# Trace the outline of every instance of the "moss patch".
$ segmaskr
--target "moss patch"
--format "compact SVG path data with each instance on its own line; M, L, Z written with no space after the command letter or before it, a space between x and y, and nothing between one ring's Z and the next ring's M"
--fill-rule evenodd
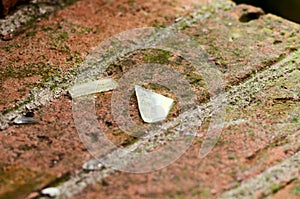
M291 193L296 195L300 195L300 184L296 185L291 191Z

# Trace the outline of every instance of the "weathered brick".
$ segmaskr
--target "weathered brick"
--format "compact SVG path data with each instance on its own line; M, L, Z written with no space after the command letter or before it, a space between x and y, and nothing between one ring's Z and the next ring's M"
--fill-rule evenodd
M19 2L24 1L30 1L28 0L1 0L0 5L0 15L7 15L10 9L14 6Z
M59 186L64 191L62 195L68 197L79 192L78 198L167 198L184 197L182 198L217 197L227 190L237 187L240 183L257 175L265 170L299 151L299 50L299 25L269 14L264 16L259 9L243 5L237 6L225 0L216 1L201 6L197 12L190 14L174 25L182 32L196 39L207 51L210 57L209 61L215 63L224 76L224 80L227 86L228 103L226 120L222 127L224 129L219 141L211 153L205 159L199 159L198 154L204 137L197 137L191 148L175 163L161 170L141 175L115 172L110 168L88 173L81 170L81 165L91 157L77 134L72 116L72 102L68 96L64 95L49 103L47 100L52 99L47 93L55 93L57 86L61 89L68 86L61 79L73 78L63 71L74 68L93 46L108 37L127 29L148 25L169 25L178 12L170 1L156 1L157 5L166 6L163 10L154 10L153 2L133 1L130 6L127 1L122 4L100 4L93 0L81 1L41 22L34 28L28 30L23 34L8 42L1 42L2 63L8 67L0 74L8 74L2 78L4 88L1 94L3 100L1 110L8 110L16 103L13 99L19 99L30 92L27 87L39 86L41 97L36 94L33 105L37 118L41 120L40 124L32 126L10 126L0 134L1 168L8 170L12 164L22 168L11 174L25 173L50 175L49 179L38 183L35 189L39 189L46 183L52 182L48 186ZM97 109L103 108L102 112L98 110L100 125L110 126L114 123L108 120L111 115L101 113L110 111L110 93L98 95ZM132 140L124 140L124 133L114 129L108 129L108 135L120 143L130 144ZM124 72L122 67L133 66L141 57L135 56L133 61L127 60L112 68L111 72ZM186 62L178 57L167 57L164 61L185 66ZM6 191L11 185L2 181L0 192L5 196ZM257 13L258 17L240 20L247 12ZM22 186L14 182L12 186L14 192ZM197 133L205 136L205 125ZM20 108L10 111L17 114L24 110ZM82 11L82 6L88 4L89 11ZM36 190L32 189L17 194L23 195ZM142 18L153 14L154 18ZM34 84L37 79L41 81L39 85ZM135 8L135 4L143 6ZM22 89L16 90L20 84ZM202 83L198 78L195 82ZM101 15L97 15L99 8ZM52 181L53 175L57 179ZM112 173L108 178L103 178ZM188 113L193 116L194 112ZM184 5L185 1L180 2ZM88 185L88 187L80 193Z
M67 72L77 67L95 44L109 37L122 31L138 27L167 24L174 20L178 15L183 15L190 6L192 2L180 1L179 7L174 6L170 0L155 1L156 8L152 6L153 2L137 1L132 2L127 0L110 2L94 0L80 1L49 17L49 20L42 20L31 28L9 41L0 41L0 71L1 93L0 102L2 111L10 109L14 107L22 111L22 104L17 103L28 97L30 93L41 100L35 105L35 116L41 119L41 124L29 126L11 126L0 132L0 148L6 151L2 153L0 164L0 198L23 198L32 191L41 189L45 184L56 185L71 173L73 175L76 170L81 168L82 164L92 158L86 150L77 134L72 117L72 103L68 96L63 96L53 101L54 96L48 95L51 91L49 81L55 80L51 77L56 72L56 81L61 76L72 79L72 74ZM18 180L11 180L16 175L20 176ZM36 95L35 90L44 90ZM3 174L10 170L9 177ZM40 87L30 92L36 86ZM41 109L36 110L38 104ZM21 23L16 19L15 23ZM16 66L15 60L19 60ZM41 181L37 180L40 175Z

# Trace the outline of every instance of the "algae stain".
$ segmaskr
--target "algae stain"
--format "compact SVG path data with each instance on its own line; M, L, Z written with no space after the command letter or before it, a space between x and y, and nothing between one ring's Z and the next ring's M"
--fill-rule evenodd
M296 185L291 191L291 193L295 195L299 195L300 197L300 184Z
M152 54L148 54L143 57L143 61L148 62L154 63L165 64L169 62L169 58L171 57L171 53L169 51L159 50Z

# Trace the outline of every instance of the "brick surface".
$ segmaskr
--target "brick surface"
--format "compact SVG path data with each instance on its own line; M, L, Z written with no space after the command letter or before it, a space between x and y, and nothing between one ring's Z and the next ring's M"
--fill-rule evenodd
M242 5L237 6L231 2L223 0L210 2L196 7L193 1L178 1L177 5L169 1L158 1L148 2L136 1L112 2L87 0L80 1L32 27L11 41L1 41L1 85L2 89L0 106L4 130L0 134L0 148L2 152L0 164L0 197L23 197L30 193L29 197L39 196L36 192L47 186L57 186L63 191L60 198L216 198L226 192L239 187L244 182L257 176L265 171L299 152L299 114L300 78L299 25L270 14L263 15L260 9L254 7ZM92 158L78 136L72 116L72 100L66 91L74 79L74 69L78 67L92 47L106 38L122 31L143 26L166 26L171 27L195 39L208 53L210 62L214 63L222 73L226 87L228 104L222 134L214 149L205 158L200 159L198 154L206 132L207 121L198 131L200 137L196 137L191 147L180 159L166 168L146 174L134 174L117 172L109 168L91 172L82 171L80 166ZM113 64L108 72L113 79L141 63L157 62L166 64L179 70L190 67L187 62L176 55L166 55L160 52L142 51ZM101 127L107 128L109 138L123 147L129 146L133 142L119 131L112 119L110 107L111 92L97 95L97 107ZM40 124L27 126L14 126L9 122L16 114L26 111L24 104L28 103L34 110L36 118L41 120ZM286 179L285 184L255 190L255 196L261 197L275 193L274 189L281 190L295 179ZM201 80L191 78L192 85L200 92L205 89ZM249 13L259 13L256 19L240 20ZM208 120L208 115L194 116ZM199 105L203 103L204 98L199 98ZM9 180L17 176L21 180ZM152 140L149 144L158 144ZM58 94L55 100L54 93Z
M180 1L177 7L168 1L159 1L149 2L137 1L133 4L127 1L110 2L109 1L81 1L53 15L30 28L10 41L0 41L1 99L1 120L12 112L26 112L25 104L31 104L35 113L35 117L41 120L40 124L29 126L12 126L9 116L8 120L11 126L4 125L5 130L0 132L1 147L3 151L1 159L1 179L0 193L2 198L22 198L31 191L39 190L46 185L56 184L78 170L84 162L89 160L91 156L86 150L76 132L72 116L71 98L66 95L54 101L51 93L61 86L67 88L73 72L93 46L106 38L122 31L138 27L168 24L178 16L182 15L192 8L193 2L185 1ZM20 179L14 179L17 174ZM42 104L44 107L37 110ZM156 8L152 4L158 5Z
M10 8L14 6L15 5L17 4L15 3L22 1L20 0L2 0L0 3L1 5L0 6L2 9L0 13L0 15L7 15Z

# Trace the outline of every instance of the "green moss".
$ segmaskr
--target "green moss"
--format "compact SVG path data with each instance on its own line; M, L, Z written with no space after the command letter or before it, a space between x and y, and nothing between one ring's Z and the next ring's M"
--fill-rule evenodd
M204 86L204 82L201 75L194 72L191 72L187 74L187 78L191 84L199 84L203 86Z
M53 28L52 27L44 26L41 28L43 32L44 30L45 32L53 30Z
M228 157L229 160L235 160L237 158L235 156L230 154Z
M296 185L291 191L291 193L296 195L300 195L300 184Z
M2 49L6 51L7 53L11 53L11 51L12 45L7 45L2 48Z
M176 191L172 193L168 193L168 196L169 198L182 199L186 198L186 194L182 191Z
M105 187L110 185L110 181L106 180L107 179L102 179L102 180L97 182L97 184L101 187ZM123 198L130 198L128 194L123 194ZM135 181L130 181L129 178L127 182L129 183L129 184Z
M78 52L77 51L75 52L74 53L69 55L70 56L66 58L66 62L72 62L76 65L80 64L84 61L83 60Z
M184 29L191 27L184 21L180 21L179 24L179 29L182 30L186 30Z
M78 1L79 0L63 0L63 1L65 5L66 6L71 5Z
M34 37L36 33L36 31L28 31L26 34L26 36L30 37Z
M129 0L129 4L132 6L136 5L135 4L135 0Z
M35 148L37 147L33 145L34 146L30 146L26 144L24 145L22 145L18 147L18 149L24 151L28 151Z
M62 31L59 35L57 39L63 41L67 41L68 39L68 32L64 31Z
M164 23L155 23L151 25L154 27L159 28L165 28L168 26Z
M156 51L156 52L152 54L148 54L143 57L143 61L151 63L154 63L165 64L169 62L169 58L171 57L171 53L169 51L165 51L161 50L160 51Z
M13 53L15 49L18 49L22 47L21 44L14 41L10 42L12 43L7 43L6 45L0 46L0 50L1 49L8 53Z
M139 140L139 138L131 136L130 136L120 145L123 147L129 146L135 143Z
M67 172L68 173L64 173L61 177L57 178L56 178L51 182L46 186L48 187L56 187L62 184L68 180L70 179L71 175L71 173Z
M78 34L85 34L89 33L93 31L93 28L91 27L84 26L79 24L75 24L71 22L65 21L64 22L63 28L60 24L60 26L56 28L56 32L59 29L65 29L66 32L66 29L69 33Z
M77 75L77 67L83 60L75 53L72 60L75 66L68 71L62 71L61 67L56 66L46 63L41 62L35 63L29 63L21 65L11 65L6 68L0 69L0 73L3 74L0 79L0 83L4 81L8 78L14 78L19 79L34 76L40 76L41 78L39 82L28 85L26 86L31 89L35 87L42 88L47 83L50 89L54 90L63 83L69 82L68 81L69 76L73 76ZM20 103L16 105L12 108L4 110L1 114L6 114L12 111L16 110L34 100L33 94ZM46 82L50 82L50 84Z
M189 191L194 197L197 196L197 198L211 198L211 195L209 190L207 189L201 189L198 187L197 187L193 188L193 189Z
M47 63L41 62L37 62L39 63L27 63L20 65L13 65L15 64L10 65L5 68L1 68L0 71L1 74L3 74L0 80L0 82L8 78L21 78L30 77L36 75L40 75L45 79L54 74L61 72L61 69L57 66L52 65Z
M274 184L269 187L269 188L272 194L273 192L273 194L279 191L281 187L279 184Z
M22 102L16 105L12 108L4 110L2 113L3 115L15 110L16 110L33 100L33 95L30 95L29 97Z

